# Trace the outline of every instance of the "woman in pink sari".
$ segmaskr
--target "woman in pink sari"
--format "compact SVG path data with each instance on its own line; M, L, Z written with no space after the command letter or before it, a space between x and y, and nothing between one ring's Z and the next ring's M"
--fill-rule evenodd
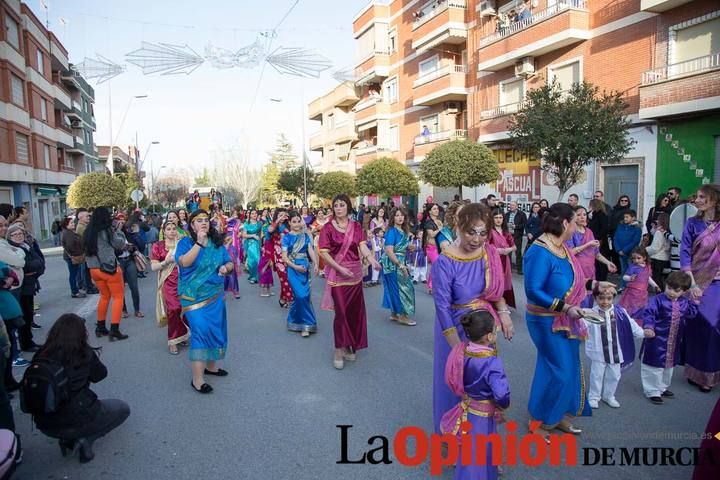
M503 271L504 285L503 297L504 297L508 306L516 307L512 281L512 267L510 259L510 254L517 250L512 233L509 232L502 209L496 208L492 213L493 227L490 233L489 242L495 246L500 256Z
M720 185L711 184L703 186L698 190L695 205L698 209L698 215L687 220L684 230L680 250L680 259L681 269L692 276L693 281L690 293L693 299L700 301L698 317L687 323L684 334L686 356L684 374L690 383L707 393L716 385L720 384L720 303L718 299L720 295Z
M432 278L431 273L432 265L437 260L441 250L437 240L437 236L441 231L443 227L443 223L440 218L440 208L438 204L429 204L425 207L427 208L421 227L425 230L424 237L426 256L428 260L427 271L427 284L429 293L432 294Z
M169 354L178 355L178 345L188 340L189 336L187 325L183 321L181 313L182 309L178 294L178 270L174 257L176 244L179 236L175 223L171 221L166 221L162 228L164 239L154 243L151 253L151 271L158 271L158 285L156 307L156 322L159 328L167 326Z
M596 260L600 263L606 265L609 272L616 273L617 269L613 263L600 253L600 241L595 239L593 232L588 226L588 219L587 210L582 206L575 206L575 221L576 229L570 239L565 242L566 246L575 256L586 279L596 279ZM586 308L592 307L593 303L592 291L588 291L585 299L580 306Z
M350 219L348 215L352 207L348 195L342 194L333 198L333 217L321 230L319 240L319 252L325 262L326 284L321 306L323 310L335 311L334 324L335 355L333 364L336 369L343 369L345 360L354 361L358 350L367 348L367 322L362 283L362 259L367 260L376 270L381 268L364 241L364 235L361 224Z

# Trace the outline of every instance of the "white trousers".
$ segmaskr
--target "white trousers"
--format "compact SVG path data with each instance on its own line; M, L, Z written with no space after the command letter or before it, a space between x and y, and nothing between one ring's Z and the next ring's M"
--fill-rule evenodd
M598 401L602 398L608 400L614 399L615 394L621 375L621 364L610 364L599 361L591 361L588 396L588 400L593 400Z
M420 267L413 267L413 280L416 282L420 282L428 280L426 276L427 272L427 266L424 266Z
M377 282L379 279L380 274L381 270L375 270L372 266L370 267L372 270L372 277L371 277L373 282Z
M668 389L671 383L674 368L669 368L653 367L643 363L641 366L641 377L644 394L649 398L659 396Z

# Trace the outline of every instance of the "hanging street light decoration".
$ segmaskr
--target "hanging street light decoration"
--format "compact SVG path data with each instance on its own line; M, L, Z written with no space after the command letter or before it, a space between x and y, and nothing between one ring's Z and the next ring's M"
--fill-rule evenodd
M73 69L77 71L86 79L96 79L98 84L105 82L119 75L125 71L126 67L123 65L119 65L97 53L96 59L86 57L81 63L73 65Z

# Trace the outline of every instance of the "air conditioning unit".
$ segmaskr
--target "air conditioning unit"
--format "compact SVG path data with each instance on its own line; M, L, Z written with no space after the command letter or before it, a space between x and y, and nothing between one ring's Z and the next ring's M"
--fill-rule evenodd
M456 114L460 112L460 103L458 102L446 102L446 107L445 109L448 114Z
M535 73L534 57L523 57L520 62L515 63L515 77L527 78Z
M79 128L82 126L82 122L79 120L72 120L71 123L71 127L75 128Z
M478 8L481 17L488 17L496 15L495 2L494 0L486 0L481 2Z

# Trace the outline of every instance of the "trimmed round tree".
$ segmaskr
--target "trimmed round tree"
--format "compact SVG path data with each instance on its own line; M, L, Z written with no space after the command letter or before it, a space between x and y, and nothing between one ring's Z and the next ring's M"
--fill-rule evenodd
M419 192L418 180L407 166L392 158L388 157L384 157L369 162L358 171L356 179L358 191L361 195L371 195L376 194L382 197L389 197L397 195L406 195L404 196L417 195Z
M331 199L337 195L345 193L351 198L357 196L357 190L355 177L345 172L336 171L322 174L316 179L314 186L314 193L320 197L326 199Z
M441 145L433 149L419 165L419 176L425 183L444 188L457 187L462 198L462 186L473 187L498 181L499 169L497 161L492 151L482 144L468 141L454 140Z
M98 172L93 172L82 175L76 178L70 186L68 192L67 200L68 204L71 208L93 208L101 206L114 207L123 206L127 201L125 193L125 186L120 180L104 173Z

